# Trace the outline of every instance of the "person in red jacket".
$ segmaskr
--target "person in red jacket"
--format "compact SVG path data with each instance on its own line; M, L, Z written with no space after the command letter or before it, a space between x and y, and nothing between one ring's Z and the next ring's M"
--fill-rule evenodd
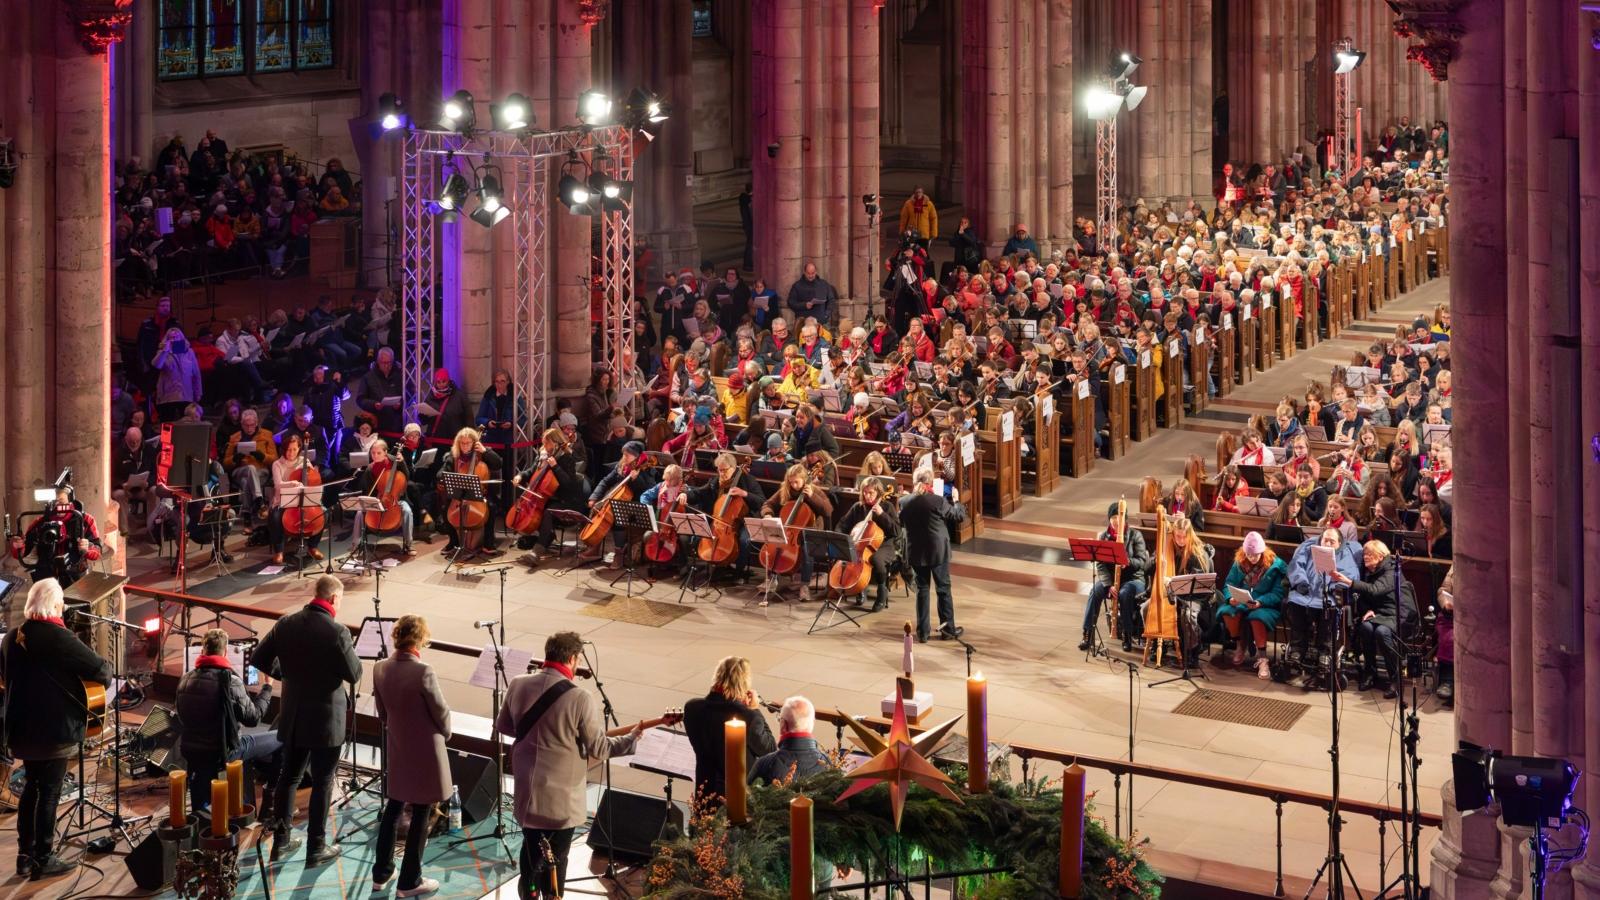
M31 524L23 535L12 539L12 554L20 561L31 553L36 559L28 567L35 582L54 577L63 587L70 586L87 571L89 564L101 558L103 545L93 516L83 511L73 498L73 489L68 483L57 486L55 499L38 519Z

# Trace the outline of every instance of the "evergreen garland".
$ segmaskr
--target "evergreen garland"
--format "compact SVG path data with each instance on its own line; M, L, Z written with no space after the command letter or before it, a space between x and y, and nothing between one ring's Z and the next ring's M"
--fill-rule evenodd
M955 804L915 787L905 802L900 835L895 835L887 786L879 785L838 805L835 798L852 783L843 770L830 769L798 782L755 785L748 792L749 824L731 828L720 804L696 802L689 835L676 835L657 843L649 877L649 896L664 898L740 897L752 900L783 900L789 896L789 800L802 794L813 799L816 871L826 871L825 861L854 870L849 877L835 876L836 883L859 881L865 865L879 878L884 859L897 859L906 872L920 872L925 857L936 872L992 867L1008 868L1010 874L963 878L963 894L982 900L1058 897L1061 797L1059 780L1031 779L1015 784L1003 779L992 779L990 794L963 796L964 804ZM1113 836L1100 819L1086 813L1083 880L1084 898L1159 898L1161 878L1142 857L1144 841L1126 842ZM965 784L964 766L943 766L958 784Z

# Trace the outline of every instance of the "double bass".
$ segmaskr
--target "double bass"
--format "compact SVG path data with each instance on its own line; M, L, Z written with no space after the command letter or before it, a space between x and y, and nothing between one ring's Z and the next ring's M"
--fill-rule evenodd
M1178 642L1178 612L1175 601L1167 596L1167 583L1177 573L1171 547L1169 518L1165 513L1157 511L1156 557L1154 577L1145 613L1145 622L1143 634L1146 640L1147 661L1153 653L1153 666L1161 666L1164 641Z
M797 571L803 552L800 543L800 532L815 522L815 514L807 501L803 488L779 511L784 528L785 544L768 543L763 546L759 555L761 565L771 573L779 575L787 575ZM819 463L813 466L808 476L807 487L816 484L820 481L823 465Z
M446 520L456 531L459 537L459 546L465 550L474 550L480 545L489 514L488 503L484 500L459 499L450 499L446 512ZM454 462L454 471L460 474L473 474L482 482L488 482L490 473L487 464L483 462L475 448L470 457L457 458Z
M407 478L400 470L399 459L390 459L388 469L381 481L375 479L372 489L372 495L378 497L383 504L383 510L364 512L364 528L375 533L389 533L399 528L403 520L403 512L400 506L407 486Z
M748 512L746 497L733 495L730 490L726 490L716 499L711 516L712 536L701 538L697 552L700 559L712 565L726 565L735 559L739 553L739 536L742 523ZM749 466L747 462L735 468L729 488L738 487L739 479Z
M635 475L649 464L646 456L639 456L615 486L594 505L590 519L579 533L579 541L591 548L599 546L610 532L615 522L615 516L611 505L613 501L632 501L635 497L632 487L632 481Z
M539 531L549 501L559 489L559 481L554 471L556 456L547 452L541 464L534 472L516 501L506 515L505 523L509 531L529 536Z
M854 562L843 560L835 562L829 572L828 583L829 588L839 593L840 597L857 595L864 591L870 582L872 574L871 558L882 545L885 539L885 532L873 519L874 512L886 499L882 495L863 519L854 527L850 535L858 560Z
M281 519L283 532L286 536L310 538L321 533L325 523L325 512L319 499L315 504L302 501L283 507ZM320 487L322 483L320 472L311 466L303 450L300 456L300 482L305 488Z

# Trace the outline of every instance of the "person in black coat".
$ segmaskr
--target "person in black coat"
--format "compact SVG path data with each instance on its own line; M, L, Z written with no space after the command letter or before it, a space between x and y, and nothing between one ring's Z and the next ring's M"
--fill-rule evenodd
M1417 606L1411 583L1396 571L1389 548L1380 541L1371 540L1362 547L1361 580L1355 580L1336 572L1333 579L1349 588L1354 601L1356 620L1354 632L1364 662L1358 689L1365 691L1378 686L1386 699L1394 698L1400 671L1399 647L1402 634L1410 629L1417 617ZM1380 653L1383 657L1387 676L1381 679L1376 672L1376 662Z
M724 280L714 283L709 293L712 308L718 317L718 321L725 333L732 335L750 313L752 295L750 289L740 278L738 269L730 267L725 271Z
M794 696L785 701L780 713L780 735L776 749L760 757L748 771L748 781L752 784L759 780L774 783L790 779L798 781L830 768L828 758L820 749L813 735L815 723L815 707L810 700L802 696Z
M737 717L746 723L746 772L752 771L759 758L776 750L777 744L761 711L761 700L752 687L749 659L729 656L719 663L711 689L706 696L692 699L684 705L683 728L695 752L696 764L696 791L703 796L725 797L725 723Z
M339 846L326 844L326 827L333 776L345 735L349 699L345 686L359 684L362 670L349 629L336 620L344 585L333 575L322 575L316 580L314 598L305 608L280 618L258 643L251 662L262 672L272 672L283 681L283 693L277 733L284 746L284 761L275 790L269 817L275 833L271 857L275 863L299 847L299 839L291 839L295 792L309 764L313 778L307 830L307 866L323 865L339 856Z
M357 381L352 392L354 398L361 409L375 415L379 432L398 433L403 429L403 399L384 402L391 398L403 398L403 386L401 369L395 363L395 354L393 348L385 347L378 351L374 362L365 375Z
M191 805L196 812L206 808L210 801L210 783L230 760L243 760L247 763L267 763L263 785L275 784L275 766L270 764L282 746L273 729L245 731L241 728L254 728L263 722L274 691L268 682L253 698L245 689L244 674L234 671L228 658L228 632L215 628L205 632L200 655L178 684L175 701L176 711L182 725L180 747L187 765ZM245 798L246 805L255 805L254 797Z
M901 529L898 506L884 497L886 484L878 478L869 478L860 486L860 500L850 508L838 522L836 527L839 532L853 535L854 531L869 515L885 536L882 544L873 554L870 561L872 583L876 585L874 602L870 612L878 612L888 607L888 578L896 563L896 548ZM856 603L862 602L858 596Z
M519 489L526 483L531 483L535 477L541 477L547 469L554 475L557 485L555 493L547 498L537 537L524 534L517 542L519 549L532 549L536 543L548 552L554 540L555 517L550 513L554 510L572 510L587 513L588 507L584 478L577 472L577 456L570 451L566 436L560 428L548 428L542 436L542 455L531 466L515 475L512 481L513 486ZM517 495L520 500L522 493L520 489Z
M956 230L947 241L954 250L953 265L963 267L970 273L977 274L983 260L983 243L968 217L963 216Z
M899 516L908 540L908 561L914 572L917 591L917 640L925 643L931 634L928 601L930 579L936 587L941 639L959 638L965 630L956 625L950 586L950 528L965 520L966 512L958 497L951 503L933 492L933 473L925 469L918 472L914 481L914 493L901 502Z
M1142 633L1143 624L1139 600L1145 593L1145 580L1152 560L1141 531L1128 527L1122 504L1113 502L1108 510L1108 527L1096 537L1102 541L1117 541L1119 536L1130 564L1121 568L1121 578L1117 593L1118 627L1124 651L1134 650L1133 637ZM1095 562L1094 567L1094 583L1090 591L1083 624L1083 638L1079 645L1079 650L1088 650L1093 646L1094 632L1102 605L1116 579L1116 564Z
M447 370L440 368L433 373L431 390L420 399L418 406L418 419L427 437L441 439L457 434L462 428L471 427L475 422L474 410L469 409L466 395L451 378Z
M0 643L0 680L4 680L4 739L12 757L23 762L24 785L17 812L18 850L17 871L36 880L69 872L77 866L54 855L56 813L70 757L75 756L86 735L87 707L84 683L110 684L111 666L63 626L64 596L60 583L47 577L34 583L28 594L23 625L7 633Z
M794 459L802 459L818 450L827 452L830 458L837 458L839 454L839 446L830 426L826 424L815 406L808 403L801 403L796 411L794 429L790 437L790 456Z
M434 480L442 489L443 485L438 473L461 472L467 474L476 474L476 463L481 462L487 470L487 480L498 478L503 464L502 458L493 450L485 447L478 432L471 428L463 428L456 432L451 450L444 454L434 470ZM446 554L454 553L464 542L459 530L449 523L448 518L451 496L436 495L439 510L434 522L435 528L447 535ZM486 523L481 528L482 533L479 551L482 555L493 557L499 555L496 538L496 524L503 516L503 510L498 515L493 505L491 492L484 495L492 499Z
M737 458L731 452L721 452L715 457L714 464L717 476L687 490L688 503L694 510L710 515L714 514L717 501L723 494L738 491L743 497L747 511L746 515L754 515L765 503L766 497L763 487L747 470L739 470ZM738 540L740 549L736 565L741 576L750 563L751 547L748 532L741 521L738 525Z

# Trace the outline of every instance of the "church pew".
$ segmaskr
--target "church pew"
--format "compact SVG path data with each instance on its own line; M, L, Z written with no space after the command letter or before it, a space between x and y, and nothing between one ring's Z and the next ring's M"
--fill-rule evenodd
M1029 431L1033 448L1034 496L1040 497L1049 496L1060 484L1060 431L1055 419L1054 401L1047 405L1037 400L1029 404L1027 414L1019 425Z
M1080 478L1092 470L1096 456L1094 445L1095 425L1095 401L1087 381L1081 381L1071 388L1071 399L1059 401L1058 413L1064 417L1061 426L1063 437L1059 464L1063 474Z
M1402 265L1399 254L1397 240L1396 247L1387 248L1385 271L1386 280L1384 298L1386 303L1395 299L1400 295L1400 272Z
M1204 326L1196 325L1192 335L1189 364L1189 377L1192 387L1192 392L1190 396L1191 412L1198 413L1206 409L1209 401L1209 384L1212 365L1212 342L1206 334Z
M1319 340L1319 319L1321 302L1319 287L1309 279L1303 281L1302 315L1299 321L1300 332L1299 337L1301 347L1308 349L1315 347Z
M1273 307L1277 313L1276 330L1277 334L1276 355L1279 360L1286 360L1292 358L1295 352L1298 333L1294 309L1292 290L1279 290L1273 298Z
M1354 264L1354 302L1353 316L1354 320L1364 320L1370 318L1372 307L1371 293L1373 280L1372 275L1372 265L1370 256L1364 252L1361 259Z
M1159 399L1164 413L1164 428L1179 428L1184 420L1184 393L1183 382L1185 362L1183 355L1181 338L1174 334L1166 344L1162 362L1164 397Z
M1255 363L1257 371L1263 373L1271 369L1275 363L1277 338L1276 333L1277 317L1274 308L1273 297L1263 293L1256 296L1251 313L1257 324Z
M1112 366L1106 378L1102 380L1101 389L1108 415L1109 435L1107 446L1107 458L1114 460L1127 453L1130 446L1130 438L1132 409L1131 400L1131 385L1129 381L1129 368L1126 364L1119 362Z
M1022 495L1021 476L1021 435L1014 427L1008 431L1001 427L1000 419L1005 411L997 407L985 407L986 427L975 432L978 441L984 451L982 455L982 478L986 485L992 485L992 490L986 493L993 500L996 518L1002 518L1013 513L1020 507Z
M1241 385L1249 384L1253 380L1255 372L1255 347L1257 324L1251 304L1241 304L1236 309L1236 343L1234 356L1235 364L1236 382Z
M1155 369L1151 352L1141 352L1136 362L1132 376L1132 391L1130 403L1132 411L1130 435L1134 441L1142 441L1151 437L1156 429Z
M1435 229L1430 229L1429 232L1433 237L1438 275L1443 276L1448 274L1450 269L1450 252L1449 229L1448 224L1444 224Z
M1234 316L1230 313L1223 313L1219 328L1213 332L1213 356L1215 363L1218 397L1226 397L1231 394L1235 375L1235 358L1237 337L1235 333Z

